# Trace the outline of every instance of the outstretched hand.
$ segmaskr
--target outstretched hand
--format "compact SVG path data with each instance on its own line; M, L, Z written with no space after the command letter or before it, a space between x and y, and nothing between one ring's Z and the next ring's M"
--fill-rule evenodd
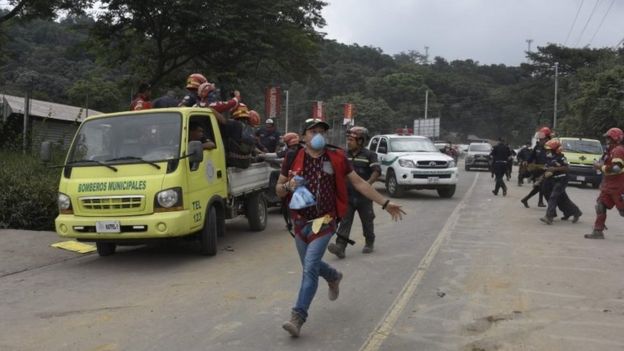
M402 220L402 215L407 213L402 209L402 206L392 202L389 202L386 206L385 210L389 213L394 221Z

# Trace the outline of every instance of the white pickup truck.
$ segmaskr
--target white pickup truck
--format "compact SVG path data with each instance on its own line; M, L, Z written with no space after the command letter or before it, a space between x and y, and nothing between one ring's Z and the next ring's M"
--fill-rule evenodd
M435 189L441 198L449 198L453 196L456 190L456 185L458 181L458 170L453 158L440 152L429 138L421 136L389 135L378 135L371 138L368 147L371 151L376 152L380 163L382 173L380 179L385 182L387 192L392 197L402 197L407 189Z

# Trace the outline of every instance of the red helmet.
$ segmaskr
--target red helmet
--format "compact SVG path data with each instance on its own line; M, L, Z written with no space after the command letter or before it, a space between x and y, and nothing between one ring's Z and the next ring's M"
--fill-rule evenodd
M250 117L250 113L246 105L242 103L240 103L237 108L234 109L231 113L232 117L235 119L245 118L249 118Z
M539 133L543 133L544 136L547 137L547 138L552 136L552 132L550 128L548 127L542 127L539 131Z
M207 80L202 74L198 73L193 73L187 78L186 87L188 89L197 89L201 86L200 85L207 82Z
M624 139L624 133L621 129L617 128L611 128L602 136L610 138L615 142L620 144Z
M255 127L259 125L260 123L260 117L258 113L254 110L250 110L249 113L249 122L251 126Z
M203 82L205 83L200 84L197 90L199 97L208 96L208 93L215 89L215 88L214 84L207 82ZM187 87L188 89L188 84Z
M552 139L548 141L547 141L544 146L546 150L551 150L556 153L559 153L561 148L561 144L559 140L557 139Z
M287 133L283 136L283 140L286 145L290 147L291 146L298 144L300 140L299 136L297 133L289 132L291 133Z

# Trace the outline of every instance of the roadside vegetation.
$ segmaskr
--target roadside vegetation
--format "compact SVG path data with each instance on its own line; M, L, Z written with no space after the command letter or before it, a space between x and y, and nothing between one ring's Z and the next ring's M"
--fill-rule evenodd
M60 173L60 168L48 168L39 161L37 157L29 154L24 156L20 151L0 151L0 182L3 186L0 196L0 228L15 228L35 230L54 230L54 219L58 213L56 202Z

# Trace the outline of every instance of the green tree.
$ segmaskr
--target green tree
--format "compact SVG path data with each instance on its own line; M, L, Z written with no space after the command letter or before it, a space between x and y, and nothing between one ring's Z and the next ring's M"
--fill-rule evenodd
M571 112L572 116L564 121L564 127L570 134L578 136L590 136L599 137L608 129L615 126L622 126L624 123L624 65L620 65L604 71L596 75L594 79L583 82L579 84L580 92L578 98L571 102Z
M250 77L262 65L276 67L293 75L304 74L312 69L310 60L321 37L314 29L324 26L324 21L320 12L325 3L318 0L259 0L252 5L247 1L242 0L214 1L192 0L184 2L169 0L137 0L131 1L105 0L101 2L104 12L99 16L95 32L100 55L106 55L111 63L129 62L133 71L147 78L154 84L183 67L200 71L216 80L231 80Z
M86 8L90 7L95 2L92 0L8 0L8 5L5 11L0 11L0 26L12 19L16 19L22 21L28 21L36 18L41 19L55 19L60 11L66 11L72 14L82 14Z

